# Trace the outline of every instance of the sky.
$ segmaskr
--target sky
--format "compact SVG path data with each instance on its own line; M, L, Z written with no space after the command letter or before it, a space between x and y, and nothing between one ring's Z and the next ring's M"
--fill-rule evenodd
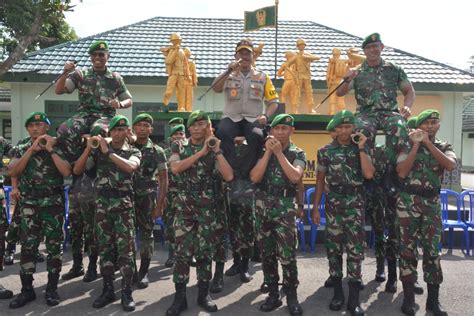
M474 54L473 24L474 1L468 0L443 1L439 0L400 0L394 1L378 0L279 0L279 20L301 20L315 22L360 37L364 37L374 32L379 32L385 45L466 70L470 65L469 60ZM243 19L244 11L253 11L259 8L276 4L274 0L238 0L234 1L222 0L81 0L72 0L72 4L77 4L72 13L67 13L66 20L75 30L79 37L83 37L110 30L157 16L170 17L220 18Z

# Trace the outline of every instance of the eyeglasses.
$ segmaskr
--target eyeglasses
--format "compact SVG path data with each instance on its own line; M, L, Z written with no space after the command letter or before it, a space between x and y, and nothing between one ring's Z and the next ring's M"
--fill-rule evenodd
M95 52L90 55L93 57L104 57L105 55L105 53L103 52Z

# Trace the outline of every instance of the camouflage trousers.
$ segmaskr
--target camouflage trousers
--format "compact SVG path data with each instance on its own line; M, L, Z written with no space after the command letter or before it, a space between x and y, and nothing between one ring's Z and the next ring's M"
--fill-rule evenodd
M156 206L156 201L157 191L152 191L142 195L135 195L135 208L136 228L139 232L138 236L139 236L138 244L140 249L140 259L149 259L153 256L154 246L154 237L153 233L154 225L154 221L151 214L153 210Z
M391 164L396 165L398 157L405 154L407 155L409 151L408 136L405 120L403 118L399 113L390 111L379 111L375 112L362 112L357 114L357 119L355 123L357 130L363 131L368 138L368 144L372 153L375 142L375 138L378 129L382 129L386 136L386 154Z
M5 246L6 234L8 227L8 222L6 213L6 209L3 205L4 200L0 198L0 204L2 208L0 216L0 260L2 259L5 253Z
M176 212L176 208L174 204L174 200L179 193L175 191L169 190L166 197L167 201L167 205L164 211L163 216L163 221L165 225L165 240L167 244L169 252L174 252L176 247L175 242L175 235L173 223L174 223Z
M224 201L224 197L222 197L222 200L217 203L218 207L215 214L216 216L214 231L214 252L213 259L214 261L224 263L226 260L226 236L228 231L227 218L227 209Z
M21 215L20 206L20 202L17 202L16 206L13 211L8 228L6 240L7 243L15 244L19 242L20 238Z
M283 275L283 285L287 287L297 287L299 283L296 256L296 248L297 240L295 219L296 221L296 211L294 199L286 197L278 197L269 195L263 196L258 192L255 201L255 229L258 246L261 253L262 261L262 267L264 275L264 283L269 284L278 283L279 279L278 270L278 260L281 263Z
M403 282L415 282L417 279L417 268L418 254L417 245L419 244L423 251L423 262L424 282L434 284L441 284L443 280L443 276L440 261L439 251L438 247L441 239L442 227L441 210L440 205L439 196L428 198L410 194L405 192L400 192L400 196L398 200L397 211L400 223L400 280Z
M72 254L74 254L82 256L84 250L88 256L94 255L98 255L97 243L95 233L95 223L94 223L96 207L95 199L88 195L81 193L70 193L69 196L69 217L68 217L70 229L69 228L72 242Z
M174 270L173 279L174 283L189 283L189 278L190 262L193 256L196 258L197 279L200 281L208 281L212 278L211 267L211 260L213 253L213 240L216 216L215 212L212 192L207 191L198 193L194 192L190 192L185 196L176 196L173 202L176 208L176 217L173 225L175 233L176 253L176 262Z
M114 265L116 261L116 256L118 256L117 262L120 269L124 284L131 284L133 275L135 271L134 257L135 249L135 239L134 206L131 197L114 198L104 197L99 192L95 218L96 234L98 242L100 259L101 274L112 276L114 273Z
M342 265L342 259L344 247L347 254L347 276L350 281L361 281L362 276L361 271L361 265L364 258L364 242L365 238L364 221L363 212L364 214L364 202L365 198L362 194L350 195L345 195L329 192L325 205L326 215L326 244L327 256L329 263L329 276L343 278Z
M54 205L42 207L30 205L21 205L20 209L21 215L21 247L20 268L21 274L33 274L36 270L36 255L38 251L38 247L44 236L47 253L47 272L57 274L61 271L62 261L64 234L63 230L64 218L64 205Z
M82 136L85 134L107 136L108 129L108 125L112 116L98 113L80 113L74 115L66 121L60 125L57 131L57 137L59 142L67 156L69 161L76 161L82 152L84 147L83 148Z
M229 231L231 244L233 253L237 253L242 257L250 258L253 254L253 246L255 241L254 222L254 218L253 209L251 205L247 203L230 203L229 222Z

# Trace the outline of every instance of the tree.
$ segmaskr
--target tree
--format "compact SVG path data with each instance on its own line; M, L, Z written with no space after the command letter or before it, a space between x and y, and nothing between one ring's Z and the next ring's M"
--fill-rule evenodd
M67 41L74 40L78 38L73 29L65 22L64 11L72 11L71 0L1 0L0 5L0 60L4 60L0 65L0 77L4 74L28 52L58 44Z

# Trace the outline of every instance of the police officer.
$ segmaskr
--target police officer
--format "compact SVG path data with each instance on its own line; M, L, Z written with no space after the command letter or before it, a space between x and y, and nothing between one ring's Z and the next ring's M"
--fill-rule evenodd
M367 139L363 134L357 133L361 141L356 145L350 141L353 132L355 119L352 112L344 110L337 113L332 119L336 137L331 143L319 149L317 155L318 164L317 169L316 188L311 216L314 223L320 223L318 206L327 182L327 195L325 205L327 228L326 246L329 265L329 272L331 276L334 289L334 295L329 306L331 310L337 311L341 309L345 299L342 284L342 263L343 247L347 252L347 274L349 281L349 296L347 308L353 315L365 315L364 311L360 306L359 298L360 284L362 278L361 271L361 264L364 257L363 253L365 234L364 227L365 193L363 185L364 179L371 179L375 173L375 169L368 154L364 148Z
M406 160L398 162L397 171L401 181L401 190L396 211L400 221L400 238L401 242L400 261L400 279L403 285L404 293L404 300L401 308L403 313L409 315L415 315L414 284L417 278L416 264L417 260L417 248L418 242L423 250L423 263L424 279L428 286L428 295L426 303L426 310L430 311L435 315L447 315L439 302L439 289L443 279L438 246L440 242L442 230L442 224L439 194L444 170L453 171L456 167L457 160L452 146L448 143L437 138L436 135L440 127L440 115L438 111L430 109L419 114L416 121L416 129L410 133L410 140L412 147ZM420 142L414 135L421 130L423 137Z
M45 297L47 305L52 306L59 304L59 296L57 292L57 286L62 264L62 253L64 212L63 177L69 176L71 172L71 167L60 148L55 145L55 139L46 134L50 126L50 122L45 113L41 112L33 112L27 118L24 124L31 138L26 145L17 148L14 153L14 158L9 166L9 176L19 177L19 187L21 194L21 245L20 275L22 286L21 292L15 299L10 302L10 308L18 308L35 299L36 295L32 285L33 277L36 267L36 254L42 238L46 236L48 283L46 287Z
M96 166L97 174L95 185L97 192L97 208L95 218L97 236L99 248L101 272L103 279L103 293L93 302L93 307L102 308L115 300L113 281L114 269L114 247L118 252L118 264L122 277L121 303L124 311L135 311L135 304L132 297L132 280L134 272L135 235L133 193L133 172L137 170L140 164L141 155L140 150L130 145L126 140L130 132L128 119L122 115L117 115L110 122L108 127L111 138L110 144L99 135L95 137L100 143L99 148L92 150L92 137L88 142L85 150L76 162L73 170L75 174L82 174L85 170L87 161Z
M264 153L250 173L251 181L258 184L255 196L255 229L262 258L262 264L264 275L264 281L268 286L269 294L264 303L260 306L260 310L266 312L272 311L282 305L279 295L278 284L279 279L278 272L278 260L281 264L283 272L283 285L286 292L288 308L290 315L302 315L303 311L297 299L297 287L299 283L298 278L296 258L296 227L295 222L296 218L297 202L296 196L297 186L301 181L306 164L306 156L304 151L297 147L291 142L290 137L294 130L294 118L287 114L279 114L272 120L270 133L271 137L266 141Z
M191 136L187 142L183 143L173 142L171 149L170 166L173 174L179 174L182 180L178 182L178 191L187 193L177 195L173 203L176 208L176 216L174 222L176 249L176 260L173 277L176 289L174 302L167 311L167 315L179 315L181 311L187 309L186 285L189 281L189 262L194 255L197 262L198 296L197 303L209 312L214 312L218 309L216 305L208 294L211 276L212 240L215 221L215 211L224 211L216 209L211 180L216 168L224 181L228 182L233 179L233 172L231 167L224 157L220 148L220 140L216 141L215 146L211 149L208 145L208 139L212 134L210 118L204 111L195 111L190 114L187 122L187 126Z

